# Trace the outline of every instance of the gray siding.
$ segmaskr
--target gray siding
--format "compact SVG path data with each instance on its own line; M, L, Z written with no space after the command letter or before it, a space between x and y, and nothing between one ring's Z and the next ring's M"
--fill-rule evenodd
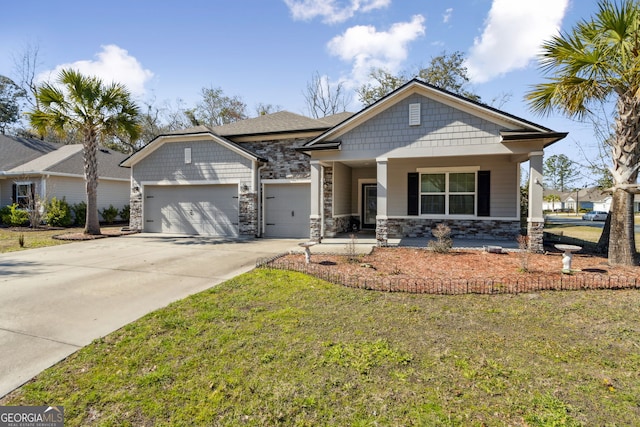
M184 142L166 143L135 165L132 172L132 180L136 186L145 181L221 181L226 180L242 182L252 187L251 177L252 161L213 141L194 141L192 142ZM184 152L185 148L191 148L191 163L186 165Z
M336 162L334 165L333 176L333 215L349 215L353 212L351 210L352 188L351 183L352 169L340 163Z
M415 148L462 147L466 146L492 144L500 144L500 126L467 113L419 95L413 95L386 110L349 132L342 136L342 152L362 151L368 155L380 155L398 148ZM409 126L409 107L410 103L421 103L421 124L417 126Z

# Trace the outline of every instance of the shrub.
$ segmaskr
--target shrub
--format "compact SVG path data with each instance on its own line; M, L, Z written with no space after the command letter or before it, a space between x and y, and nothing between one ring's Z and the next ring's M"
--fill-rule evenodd
M101 215L104 221L108 224L112 224L115 220L119 213L118 209L113 206L114 205L109 205L109 207L107 208L103 208L100 212Z
M60 200L55 197L54 196L46 206L45 220L49 226L60 227L69 227L72 223L72 219L71 210L69 205L64 197Z
M124 221L128 222L130 218L130 205L125 205L122 210L121 209L119 215L122 221Z
M4 206L0 208L0 224L2 224L9 225L10 219L11 209L10 211L10 206Z
M18 204L16 202L8 207L9 211L7 215L3 217L3 222L7 225L16 227L19 226L23 226L29 224L29 213L25 210L20 208Z
M86 202L83 201L73 205L71 208L74 218L74 223L78 226L84 226L86 221L86 211L87 207Z
M432 234L436 240L429 241L428 246L430 248L435 252L440 253L447 253L452 249L451 228L441 222L436 228L432 230Z

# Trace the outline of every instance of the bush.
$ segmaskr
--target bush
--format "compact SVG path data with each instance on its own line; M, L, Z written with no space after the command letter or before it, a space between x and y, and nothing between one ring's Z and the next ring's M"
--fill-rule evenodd
M121 211L120 211L119 215L122 221L124 221L128 222L130 219L130 205L125 205Z
M7 207L8 211L3 210L2 222L7 225L15 227L29 225L29 213L25 210L20 208L18 204L15 203Z
M74 218L74 222L76 225L81 227L85 225L86 221L86 212L87 206L85 201L73 205L71 208Z
M9 225L10 219L11 209L10 211L10 206L5 206L0 208L0 224Z
M108 208L103 208L100 212L101 215L103 219L107 224L111 224L115 222L116 217L117 217L119 212L117 208L110 204Z
M54 196L46 206L45 220L49 226L60 227L67 227L71 225L73 221L72 220L71 210L69 205L64 197L60 200L55 197Z
M437 239L429 241L428 246L430 248L435 252L440 253L448 253L452 248L451 229L446 225L440 222L436 228L432 230L432 234Z

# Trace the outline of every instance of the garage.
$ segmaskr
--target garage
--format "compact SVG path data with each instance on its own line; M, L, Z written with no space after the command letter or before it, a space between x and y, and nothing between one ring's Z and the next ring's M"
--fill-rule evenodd
M265 183L264 188L265 220L265 226L264 233L265 237L290 238L303 238L308 239L310 235L310 183L288 183L284 184L276 183Z
M234 184L216 185L182 185L160 186L146 186L144 197L144 231L148 232L211 236L222 237L237 237L239 212L238 201L238 186Z

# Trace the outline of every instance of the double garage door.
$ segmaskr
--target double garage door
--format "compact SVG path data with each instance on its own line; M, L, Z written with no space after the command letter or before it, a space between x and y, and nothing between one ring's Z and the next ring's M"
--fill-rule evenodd
M236 184L224 185L187 185L165 186L146 186L144 198L144 231L149 232L213 236L238 237L238 221L239 215L238 188Z

